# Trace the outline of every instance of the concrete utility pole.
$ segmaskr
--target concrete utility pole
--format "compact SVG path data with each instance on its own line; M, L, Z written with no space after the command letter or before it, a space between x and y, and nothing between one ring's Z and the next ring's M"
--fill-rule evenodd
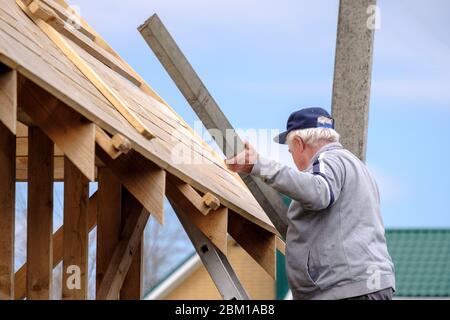
M376 26L375 14L376 10L376 0L340 0L334 77L332 107L332 111L336 124L336 129L341 135L341 140L344 146L364 161L366 156L369 108L373 51L374 30Z
M141 34L153 51L204 125L209 130L220 130L223 141L217 141L224 153L228 158L243 150L243 143L222 111L174 40L157 15L155 14L142 25L138 28ZM244 181L258 202L264 210L282 237L286 237L287 224L287 220L286 216L287 208L278 192L264 183L258 178L244 174L240 176Z

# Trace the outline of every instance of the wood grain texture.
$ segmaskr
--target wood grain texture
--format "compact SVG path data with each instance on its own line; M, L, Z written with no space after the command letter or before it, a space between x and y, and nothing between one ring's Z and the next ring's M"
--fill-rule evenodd
M114 160L109 157L103 150L97 147L97 154L100 159L118 179L149 212L157 219L161 225L164 221L164 207L163 207L165 191L165 171L160 168L146 159L141 155L134 151L125 154Z
M74 111L30 81L25 80L19 93L19 108L25 111L33 121L37 125L57 144L59 148L80 170L91 181L95 180L95 125Z
M6 67L0 63L0 121L14 134L16 134L17 118L17 72Z
M64 226L61 226L53 235L52 243L53 245L53 269L62 261L63 257L63 248ZM26 298L26 283L27 263L26 263L19 268L15 274L15 299L20 300ZM97 193L95 193L89 198L88 226L90 232L96 226L97 222Z
M30 300L47 300L51 298L52 286L52 273L53 269L52 256L53 212L53 142L47 137L43 131L36 127L29 127L29 134L28 193L27 234L27 298Z
M83 300L87 299L88 287L88 254L89 244L88 240L89 234L88 222L89 196L89 181L69 159L65 157L64 172L64 211L63 224L64 228L63 245L63 267L62 298L65 300ZM73 276L79 271L79 282L72 280ZM73 266L79 270L72 270Z
M199 228L201 232L211 240L214 245L226 255L227 251L227 233L228 213L228 209L224 207L209 212L207 216L202 213L196 205L198 204L195 198L198 197L201 202L201 198L198 194L192 198L191 192L185 192L184 187L189 186L179 181L178 184L174 178L167 178L167 187L166 194L171 203L176 207L176 211L182 212Z
M124 227L122 231L120 240L115 249L97 293L97 299L106 300L115 300L119 296L120 290L130 267L133 261L134 254L138 251L140 253L143 232L150 215L148 211L142 208L140 211L133 211L125 222Z
M22 75L36 82L41 87L78 112L113 135L119 133L131 141L133 149L151 161L184 181L203 193L210 192L219 198L221 204L237 212L247 219L271 232L277 233L261 208L237 176L229 172L221 161L192 134L192 130L171 110L164 104L132 84L77 46L73 46L78 53L99 75L112 90L120 91L121 96L135 113L157 137L150 141L141 136L98 91L36 25L30 21L13 0L0 0L0 61L16 69ZM203 161L199 164L186 163L180 160L175 151L181 145L186 146Z
M96 299L100 298L98 289L101 286L115 249L120 240L120 236L122 227L121 214L121 185L119 180L106 168L99 168L98 177L98 201L97 230L97 249L96 272Z
M251 223L234 212L230 212L228 223L228 231L230 235L273 279L275 279L276 273L276 236L265 230Z
M14 299L14 248L15 226L15 151L16 147L14 134L2 123L0 123L0 231L0 300L5 300ZM0 109L4 106L0 104Z
M143 279L144 275L143 264L143 233L134 252L131 264L125 277L119 294L120 300L141 300L143 293ZM122 193L122 222L126 221L135 214L139 214L143 207L132 195L129 191L123 188ZM125 229L125 223L122 223L122 229Z

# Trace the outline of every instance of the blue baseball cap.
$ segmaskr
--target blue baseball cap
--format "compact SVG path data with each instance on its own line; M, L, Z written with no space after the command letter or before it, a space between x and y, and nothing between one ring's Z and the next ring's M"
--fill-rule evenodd
M312 128L330 128L334 129L334 120L327 111L322 108L316 107L311 107L302 109L291 114L287 122L287 130L276 137L274 139L275 142L281 144L286 144L287 137L290 132L297 130Z

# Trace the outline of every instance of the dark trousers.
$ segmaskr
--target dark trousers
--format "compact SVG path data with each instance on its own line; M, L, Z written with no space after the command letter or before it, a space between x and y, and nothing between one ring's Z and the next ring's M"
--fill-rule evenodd
M393 295L393 291L394 292L392 288L388 288L379 291L364 295L345 299L343 300L392 300Z

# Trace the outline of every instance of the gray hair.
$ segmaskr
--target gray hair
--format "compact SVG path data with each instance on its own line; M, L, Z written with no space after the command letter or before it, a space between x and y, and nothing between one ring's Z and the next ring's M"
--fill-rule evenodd
M334 129L328 128L309 128L307 129L295 130L289 133L287 137L287 144L290 145L295 136L300 137L304 142L304 143L313 147L317 146L322 143L328 143L339 142L340 136Z

